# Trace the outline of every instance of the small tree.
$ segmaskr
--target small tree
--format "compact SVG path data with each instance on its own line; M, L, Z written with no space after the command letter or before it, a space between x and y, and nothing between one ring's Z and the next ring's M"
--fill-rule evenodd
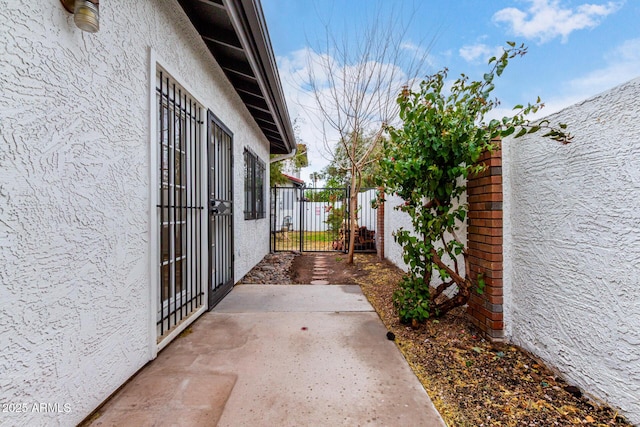
M361 187L363 171L371 164L379 160L371 157L383 139L384 126L397 116L397 105L393 100L402 84L412 84L418 76L422 76L427 65L427 49L417 46L407 47L407 27L392 13L383 17L379 14L362 28L355 25L351 19L345 26L356 34L345 32L340 39L336 38L335 31L327 25L323 45L314 52L309 53L308 74L306 84L310 89L316 102L318 116L321 122L327 150L330 154L336 153L328 139L326 130L332 130L337 136L337 144L341 146L350 193L349 202L349 229L356 231L358 203L357 196ZM347 262L353 263L356 232L351 232Z
M341 143L335 146L332 158L331 163L322 169L323 176L327 183L327 187L346 187L350 185L351 179L350 174L352 169L350 159L345 150L345 144ZM379 163L382 153L382 144L375 140L376 135L359 135L360 140L356 145L364 149L368 149L371 144L375 144L375 146L369 155L369 160L362 168L360 174L360 184L361 188L374 187L380 167Z
M526 54L526 48L510 42L501 57L489 59L490 69L480 81L471 81L464 74L456 80L449 90L445 91L446 69L431 76L415 91L405 87L398 99L403 127L388 127L390 139L385 145L385 156L381 163L384 185L388 193L396 193L406 202L397 208L410 215L414 233L402 229L395 234L396 241L402 246L404 259L410 269L394 296L394 303L403 322L421 322L431 316L439 316L458 306L466 304L473 290L483 291L483 277L470 277L467 249L456 233L467 214L468 206L459 203L459 198L465 192L468 175L483 171L476 163L483 152L496 149L492 141L515 133L516 137L546 129L545 136L568 144L570 139L563 124L552 128L546 120L533 125L525 117L544 106L539 99L533 104L515 106L513 116L485 121L485 117L499 102L490 98L494 85L494 78L501 75L511 58ZM454 295L448 298L444 293L448 288L455 288ZM437 281L434 290L430 290L432 279ZM462 255L464 271L457 258Z
M332 240L337 240L340 234L340 230L342 229L345 218L344 205L337 207L331 204L331 209L328 214L325 222L329 231Z

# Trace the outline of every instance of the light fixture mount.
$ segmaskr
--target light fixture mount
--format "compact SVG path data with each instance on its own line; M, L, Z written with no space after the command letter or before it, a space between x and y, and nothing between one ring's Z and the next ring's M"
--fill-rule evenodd
M63 6L66 10L74 15L74 22L78 28L84 31L92 33L99 31L99 0L60 0Z
M75 0L61 0L61 2L63 6L68 12L73 13L74 13Z

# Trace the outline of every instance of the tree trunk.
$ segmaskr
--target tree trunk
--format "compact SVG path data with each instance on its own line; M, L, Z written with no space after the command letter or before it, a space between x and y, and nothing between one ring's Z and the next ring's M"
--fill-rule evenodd
M434 262L438 267L447 271L453 282L457 285L458 289L457 293L454 296L439 304L432 306L433 314L437 317L441 317L449 311L456 307L461 306L466 304L470 298L471 293L472 283L467 277L462 277L445 263L442 260L437 254L436 250L432 248L431 252ZM438 290L440 293L445 289L441 288L436 290L432 297L432 303L435 303L435 298L439 295Z
M353 264L354 262L355 238L357 230L357 204L358 188L356 174L354 168L352 168L350 188L349 207L349 247L347 264Z
M472 284L468 281L466 281L462 284L458 284L458 292L452 297L440 304L435 306L435 313L436 317L441 317L454 308L465 305L469 301L471 293L470 291Z

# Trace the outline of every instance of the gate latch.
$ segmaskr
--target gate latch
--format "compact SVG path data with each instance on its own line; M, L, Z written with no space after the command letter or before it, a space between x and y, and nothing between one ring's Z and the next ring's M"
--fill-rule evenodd
M218 206L216 206L216 202L213 200L211 200L210 203L210 210L212 214L217 214L219 213Z

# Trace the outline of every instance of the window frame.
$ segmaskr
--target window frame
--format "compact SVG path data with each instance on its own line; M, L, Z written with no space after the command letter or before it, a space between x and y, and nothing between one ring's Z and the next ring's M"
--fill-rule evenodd
M264 219L266 216L265 199L265 189L266 165L263 160L249 148L244 148L244 219L249 220Z

